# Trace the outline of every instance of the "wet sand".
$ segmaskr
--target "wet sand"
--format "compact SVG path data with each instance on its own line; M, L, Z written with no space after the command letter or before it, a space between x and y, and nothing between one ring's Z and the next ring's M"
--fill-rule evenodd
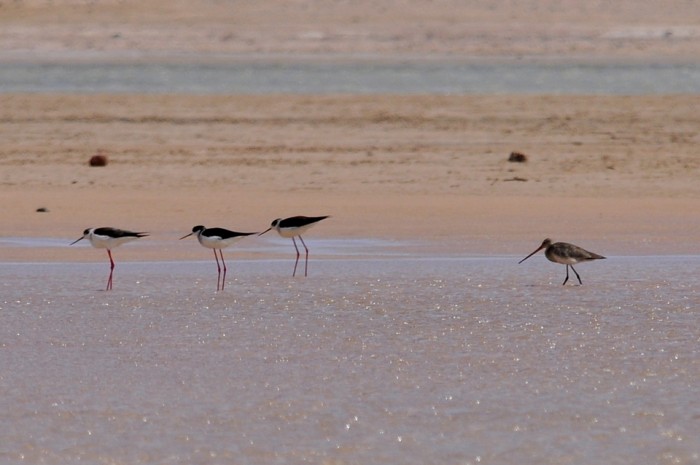
M175 241L198 223L243 231L263 231L274 218L296 215L333 215L308 234L322 238L416 239L459 254L520 254L550 236L608 254L651 254L698 253L700 226L698 210L700 167L697 156L699 98L695 96L581 97L561 96L261 96L2 95L0 110L0 187L4 237L64 238L67 244L89 226L112 226L152 232L151 247L119 249L126 259L181 259L202 256L198 246ZM95 255L75 249L12 247L5 241L0 258L15 261L89 260ZM88 167L88 159L97 152L109 156L108 167ZM527 163L508 162L512 150L527 154Z

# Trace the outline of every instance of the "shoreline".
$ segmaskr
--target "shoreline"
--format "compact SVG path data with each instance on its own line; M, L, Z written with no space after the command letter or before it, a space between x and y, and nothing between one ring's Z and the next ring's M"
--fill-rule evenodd
M88 227L109 226L181 237L196 223L242 231L266 228L275 217L328 215L334 217L310 233L320 239L337 237L421 240L449 253L523 253L548 237L602 253L697 254L700 242L700 214L698 210L700 167L697 152L700 96L386 96L248 96L30 95L0 95L0 185L2 237L63 237L74 241ZM0 261L46 259L66 260L84 253L87 260L101 260L101 253L74 250L12 251L2 248ZM146 252L149 257L201 257L201 246L174 246ZM91 169L86 161L98 151L109 156L109 166ZM530 156L526 163L508 163L508 154L516 149ZM125 258L138 255L120 247Z
M70 194L61 199L55 195L56 202L49 213L33 213L27 200L0 190L21 211L21 221L8 224L1 236L15 238L65 240L66 247L53 245L49 247L3 246L0 237L0 261L102 261L104 254L89 247L67 247L87 227L110 226L150 231L150 240L118 248L119 255L127 260L205 260L209 253L197 243L183 244L177 240L195 224L224 227L236 230L263 230L277 211L305 214L330 213L333 217L304 236L313 252L315 244L333 243L337 248L344 240L377 242L384 244L374 250L397 252L410 255L461 256L517 256L536 246L546 237L579 245L607 255L631 256L670 255L697 255L700 220L696 215L688 216L698 201L687 198L648 198L632 199L529 197L464 197L449 195L384 195L382 201L371 205L371 196L355 196L351 204L345 195L332 195L256 193L261 200L231 211L200 207L207 194L178 197L179 205L164 206L173 194L156 195L140 192L122 196L126 206L116 205L107 212L81 211L75 205L81 197ZM226 253L239 257L293 257L292 242L274 236L231 247ZM129 198L146 200L144 205L163 205L163 208L128 208ZM120 190L112 190L92 197L98 205ZM569 218L572 211L576 212L576 218ZM297 203L307 207L294 208Z

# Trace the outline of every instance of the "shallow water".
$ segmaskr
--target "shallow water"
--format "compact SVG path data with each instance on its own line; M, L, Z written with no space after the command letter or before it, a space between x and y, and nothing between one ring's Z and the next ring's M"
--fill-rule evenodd
M147 62L125 63L95 62L60 62L50 63L4 62L0 67L0 93L18 92L73 93L174 93L213 94L256 94L279 93L304 94L425 94L582 94L623 95L700 93L700 66L696 63L674 64L648 63L632 64L602 63L531 63L527 62L473 63L458 61L424 61L386 62L369 60L356 62L233 60L229 62L195 63L189 62L173 63Z
M577 267L585 285L561 285L565 269L539 256L517 266L518 257L470 258L316 259L310 263L309 278L290 278L292 260L230 260L227 290L216 293L216 268L212 262L117 263L113 292L103 292L108 270L105 264L0 264L1 463L208 463L537 464L697 463L700 459L700 330L697 323L700 309L699 256L615 257Z

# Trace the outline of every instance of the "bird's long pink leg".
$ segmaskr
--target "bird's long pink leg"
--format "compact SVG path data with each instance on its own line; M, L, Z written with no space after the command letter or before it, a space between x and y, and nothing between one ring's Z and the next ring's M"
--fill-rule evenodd
M309 251L306 245L301 236L299 236L301 242L304 247L306 253L305 260L305 277L307 277L308 267L308 261Z
M221 268L219 263L218 256L216 250L217 249L213 249L216 262L217 266L218 275L217 276L217 291L221 290L220 289L220 288Z
M292 237L293 242L296 252L296 259L293 274L293 278L295 275L296 271L300 255L300 253L299 251L294 237Z
M115 267L115 264L112 257L111 252L108 248L107 250L110 261L110 273L107 284L106 290L111 290L112 288L113 276L113 271Z

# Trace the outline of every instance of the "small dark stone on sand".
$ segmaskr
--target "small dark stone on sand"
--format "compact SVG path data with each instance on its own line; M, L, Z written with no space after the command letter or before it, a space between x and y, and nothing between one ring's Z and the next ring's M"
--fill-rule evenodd
M106 155L98 154L93 156L92 156L89 161L89 165L92 167L102 167L107 166L108 162L108 158Z
M528 156L523 153L514 151L510 153L510 155L508 159L509 162L514 162L523 163L527 161L527 157Z

